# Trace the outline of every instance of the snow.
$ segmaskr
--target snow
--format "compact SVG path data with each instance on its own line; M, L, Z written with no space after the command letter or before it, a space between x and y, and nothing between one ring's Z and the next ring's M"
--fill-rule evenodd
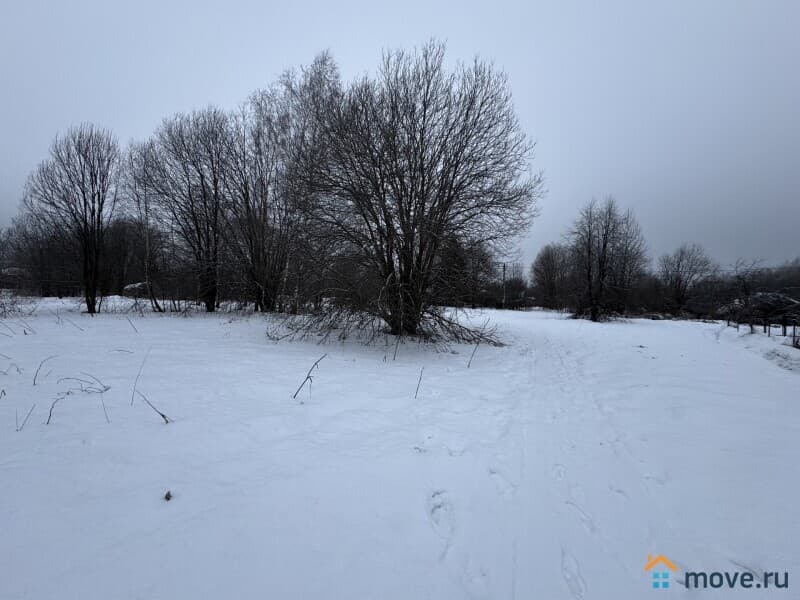
M640 320L598 324L567 319L557 313L488 311L471 315L479 324L489 317L509 344L499 348L480 346L467 369L473 347L401 343L395 360L391 339L368 346L356 342L270 341L264 317L230 315L78 314L74 302L47 299L30 316L5 318L0 330L0 504L0 598L162 598L172 600L214 598L546 599L639 598L652 594L643 568L648 554L665 554L683 570L776 570L798 573L798 490L800 353L776 339L715 323ZM702 597L788 597L787 591L709 590ZM132 391L139 370L137 389L173 421L168 425ZM308 385L291 399L313 362L326 353ZM53 399L71 389L54 407L50 425L44 425ZM696 593L675 585L670 594L688 598ZM16 428L35 402L35 409L20 432Z

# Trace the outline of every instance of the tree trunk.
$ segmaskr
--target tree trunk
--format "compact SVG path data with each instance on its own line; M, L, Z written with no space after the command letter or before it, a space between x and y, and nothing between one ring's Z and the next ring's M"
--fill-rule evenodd
M207 312L214 312L216 308L217 292L217 286L216 269L213 267L203 267L200 276L200 297L205 306Z

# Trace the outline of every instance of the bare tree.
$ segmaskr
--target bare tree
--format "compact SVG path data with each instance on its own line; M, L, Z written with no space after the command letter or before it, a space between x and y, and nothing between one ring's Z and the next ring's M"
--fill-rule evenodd
M281 112L280 99L276 91L263 91L253 95L250 100L232 120L232 134L228 165L230 175L227 180L230 202L226 217L228 244L241 267L257 310L274 311L282 277L288 259L288 243L293 227L294 212L283 189L284 163L284 139L290 122Z
M302 245L297 242L306 217L302 207L310 192L298 176L298 151L317 146L313 110L319 99L314 96L329 94L338 84L338 69L329 54L321 53L310 66L298 75L290 71L283 76L279 85L254 93L231 122L232 133L229 160L228 194L230 200L227 220L230 246L243 271L257 310L271 311L278 308L278 298L287 296L287 285L293 285L295 301L299 291L299 274L305 263L298 259Z
M673 309L679 312L683 310L690 298L691 293L700 282L711 274L714 268L711 260L700 245L685 243L672 253L663 255L659 260L659 276L668 296L668 305Z
M156 162L156 150L152 141L146 143L132 144L127 153L125 175L124 179L127 199L133 209L140 236L144 243L143 262L144 282L146 286L152 309L156 312L163 312L163 308L158 301L155 292L152 279L152 273L154 265L154 246L158 236L153 235L154 230L153 209L154 190L150 186L149 174L148 169Z
M578 314L587 310L592 321L597 321L611 310L623 309L627 294L636 278L643 272L646 263L645 244L640 230L631 211L621 214L613 197L608 197L601 206L594 199L582 210L569 236L571 245L573 265L579 283Z
M541 305L548 308L563 308L566 304L566 296L568 289L571 269L570 260L570 251L568 247L562 244L548 244L540 250L531 266L530 278Z
M609 279L609 285L612 308L618 312L627 313L629 309L629 301L632 290L645 273L648 263L646 245L641 229L632 211L628 209L623 213L617 215L616 235L612 249L612 261Z
M54 228L67 230L81 257L81 280L88 312L93 315L97 309L98 281L106 228L111 220L116 205L120 167L120 153L117 141L111 132L88 124L84 124L56 138L51 146L49 158L42 162L29 178L26 186L24 202L28 211Z
M541 190L541 177L528 172L533 149L515 116L506 77L481 61L448 72L444 66L444 45L431 43L411 55L401 51L386 54L376 79L365 77L333 100L321 115L323 160L306 161L307 177L317 195L311 209L314 222L336 240L335 253L349 270L336 294L337 301L385 320L393 334L417 334L425 319L437 319L440 315L434 304L434 284L445 242L455 239L467 247L478 245L501 247L527 228Z
M229 146L229 117L219 109L209 108L189 115L181 114L164 121L153 139L152 160L148 160L143 185L154 193L153 202L157 205L159 218L166 229L175 229L193 261L198 284L198 294L208 312L215 311L218 292L218 276L220 253L222 248L227 184L225 180Z

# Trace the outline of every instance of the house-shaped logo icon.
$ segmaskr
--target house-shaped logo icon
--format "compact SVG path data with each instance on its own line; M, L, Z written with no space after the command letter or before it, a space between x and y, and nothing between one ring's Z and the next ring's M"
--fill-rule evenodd
M670 587L670 570L674 573L678 570L676 565L663 555L652 556L648 554L645 572L652 572L652 589L666 589Z

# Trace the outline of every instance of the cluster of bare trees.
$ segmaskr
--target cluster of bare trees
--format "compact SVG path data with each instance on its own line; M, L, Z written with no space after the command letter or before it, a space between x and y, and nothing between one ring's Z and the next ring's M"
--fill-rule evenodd
M580 315L586 315L593 320L598 320L606 314L614 312L624 313L630 309L633 289L645 273L647 265L646 245L638 223L630 210L622 212L614 199L610 197L601 203L593 200L583 208L563 243L547 245L540 251L532 265L530 274L537 298L544 306L556 308L570 308Z
M600 320L613 315L652 313L679 315L722 316L736 312L738 316L760 314L767 310L762 305L768 300L774 305L789 306L794 298L800 298L800 269L797 262L773 269L764 268L755 261L740 261L726 270L712 261L700 245L687 243L658 259L654 270L650 270L645 241L633 212L621 210L612 197L602 202L592 201L582 209L563 242L550 244L540 250L530 268L531 295L535 304L551 308L571 310L577 316Z
M166 118L151 138L122 150L111 132L86 124L57 137L47 158L28 179L22 213L6 236L13 237L19 261L31 269L34 249L24 243L27 233L63 246L65 263L80 265L78 277L90 314L98 309L97 293L119 291L104 278L104 265L121 261L111 251L121 238L135 240L134 247L116 247L136 267L125 270L122 283L140 283L156 310L165 310L177 298L196 298L211 312L223 298L234 298L263 311L290 310L326 315L360 315L383 320L393 334L418 334L432 323L447 323L438 307L443 303L472 303L491 270L486 266L528 227L541 191L541 176L529 171L533 148L515 116L506 77L489 64L477 60L448 71L444 64L444 46L432 42L415 52L387 52L377 73L344 86L332 57L324 52L306 69L285 74L273 87L255 93L237 110L230 113L214 107ZM117 228L121 237L107 238L111 227Z
M680 312L684 309L692 294L697 288L699 284L711 276L717 268L705 253L702 247L697 244L688 244L684 243L671 254L662 255L658 263L658 275L666 293L666 304L672 310Z

